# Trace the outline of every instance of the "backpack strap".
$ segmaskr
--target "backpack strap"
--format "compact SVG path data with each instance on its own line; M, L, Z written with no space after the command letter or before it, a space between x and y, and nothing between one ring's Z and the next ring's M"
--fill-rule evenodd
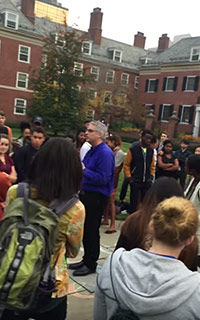
M59 217L65 212L72 208L79 200L79 198L78 194L75 194L71 199L66 202L66 201L61 202L57 202L50 206L51 210L55 212L58 217Z
M17 197L22 198L24 198L24 220L26 227L29 223L28 210L28 205L29 191L29 187L28 183L22 182L23 183L19 183L18 186L17 193Z
M116 293L114 286L113 278L112 273L112 263L114 252L113 252L111 256L110 263L110 274L111 284L113 291L115 299L118 305L118 307L121 311L121 308L119 302L117 298Z

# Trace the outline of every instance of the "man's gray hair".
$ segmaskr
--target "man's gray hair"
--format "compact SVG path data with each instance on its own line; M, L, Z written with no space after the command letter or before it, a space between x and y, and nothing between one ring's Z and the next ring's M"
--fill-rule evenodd
M90 124L96 127L96 131L102 134L101 135L102 140L105 140L107 138L108 134L108 130L106 125L99 121L96 121L94 120L90 122Z

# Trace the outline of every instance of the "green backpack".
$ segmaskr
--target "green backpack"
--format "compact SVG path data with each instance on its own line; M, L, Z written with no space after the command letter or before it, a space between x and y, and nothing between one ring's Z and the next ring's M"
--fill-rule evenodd
M32 308L38 308L37 303L38 301L42 302L41 297L51 297L52 292L55 291L55 279L53 270L50 267L50 260L54 251L58 227L59 216L71 208L78 200L77 194L66 203L60 203L54 207L48 208L29 198L29 191L28 184L24 183L19 183L17 197L10 205L5 208L4 217L0 224L0 310L9 309L11 310L22 311Z

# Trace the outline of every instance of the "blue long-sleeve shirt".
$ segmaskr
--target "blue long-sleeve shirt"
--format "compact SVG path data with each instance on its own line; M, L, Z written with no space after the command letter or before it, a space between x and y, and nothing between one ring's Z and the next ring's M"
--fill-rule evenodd
M83 171L82 190L85 191L99 192L100 193L108 196L112 193L114 184L114 156L112 151L103 141L102 143L90 149L85 156L83 161L85 168Z

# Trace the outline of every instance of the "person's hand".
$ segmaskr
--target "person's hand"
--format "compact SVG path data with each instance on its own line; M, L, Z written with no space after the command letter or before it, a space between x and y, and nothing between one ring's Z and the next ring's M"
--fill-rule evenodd
M133 177L130 177L129 180L129 184L133 184L134 180Z
M82 166L83 171L85 168L85 166L83 162L81 162Z

